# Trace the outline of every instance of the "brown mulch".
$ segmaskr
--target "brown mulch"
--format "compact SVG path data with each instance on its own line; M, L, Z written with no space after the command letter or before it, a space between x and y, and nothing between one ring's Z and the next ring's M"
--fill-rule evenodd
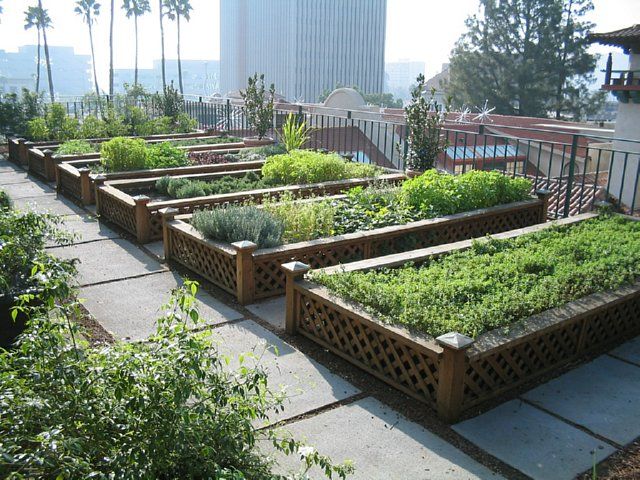
M640 480L640 438L635 441L598 464L596 468L596 474L595 478L599 480ZM590 470L577 477L580 480L592 480L594 477L592 471Z

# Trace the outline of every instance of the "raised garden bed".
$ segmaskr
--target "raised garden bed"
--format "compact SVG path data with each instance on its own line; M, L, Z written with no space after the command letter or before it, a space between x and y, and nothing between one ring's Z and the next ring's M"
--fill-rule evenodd
M23 138L16 138L12 137L7 139L9 156L8 158L11 162L27 165L28 161L28 150L32 148L37 148L42 150L49 149L54 149L64 142L58 141L39 141L35 142L29 141ZM188 139L208 136L201 131L195 131L195 132L179 134L166 134L138 137L133 137L143 139L149 141L157 141L161 142L176 139ZM110 138L92 138L84 140L90 143L101 143L112 139Z
M360 303L343 299L328 288L303 277L310 267L297 261L282 266L286 276L286 329L289 334L300 333L405 393L433 407L444 420L454 422L464 413L546 373L575 361L588 354L605 350L632 337L640 332L637 314L640 309L640 281L608 291L592 294L513 323L507 328L501 327L486 331L473 339L457 332L451 332L435 338L414 328L410 330L399 323L382 320ZM339 275L345 272L379 272L404 266L408 263L420 265L447 254L468 250L474 242L467 240L460 242L407 252L320 270L321 275ZM507 239L545 230L555 225L574 226L599 215L591 213L499 234L493 238ZM168 230L176 228L169 223Z
M53 157L53 162L55 166L55 180L58 191L80 202L84 205L90 205L95 203L95 179L99 174L91 174L91 169L100 165L100 159L98 155L91 159L68 160L62 161ZM175 175L239 170L254 167L248 167L246 162L225 162L223 157L228 154L236 153L244 148L244 144L222 144L214 146L220 148L204 148L203 146L183 147L190 152L215 152L220 158L221 163L217 164L198 165L161 169L152 169L105 173L98 177L105 181L124 179L157 177L167 175Z
M174 209L162 210L165 218L163 235L165 258L178 262L225 290L236 296L241 303L246 304L258 299L284 294L286 280L284 272L280 268L281 264L295 260L308 263L315 269L374 257L407 249L407 239L414 248L441 244L529 226L546 221L547 193L540 193L539 198L483 209L404 224L267 248L258 249L254 243L248 242L223 243L206 238L190 224L191 215L174 216L178 213ZM172 207L166 204L161 207Z
M86 161L95 160L97 164L100 157L100 152L71 155L56 155L55 149L56 147L47 146L43 147L28 148L27 152L27 162L29 171L47 180L52 182L56 180L56 166L62 163L74 161ZM245 146L242 142L235 142L231 143L203 144L188 146L178 146L178 149L190 152L221 151L221 154L231 153L235 153ZM148 143L159 143L169 140L156 138L148 141ZM187 137L191 139L204 139L213 137Z
M226 204L242 203L247 201L258 202L265 197L275 197L287 193L302 197L339 194L358 186L365 186L377 181L397 183L405 179L404 173L390 173L377 177L341 180L301 185L292 185L191 198L153 201L147 195L140 195L141 192L153 190L159 177L139 180L137 179L109 182L96 188L96 202L98 206L98 213L136 236L139 242L143 243L163 238L162 215L160 210L168 208L178 214L187 214L199 210ZM228 168L225 172L209 175L180 175L186 178L213 180L229 175L242 176L250 172L259 172L259 170L249 170L249 168L259 168L255 161L240 163L245 169L232 171Z

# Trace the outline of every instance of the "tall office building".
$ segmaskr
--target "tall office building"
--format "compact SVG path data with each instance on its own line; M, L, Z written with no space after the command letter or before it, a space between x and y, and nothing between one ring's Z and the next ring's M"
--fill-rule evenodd
M386 18L386 0L220 0L221 31L220 85L222 94L244 88L248 77L256 73L264 73L266 82L275 84L277 92L289 99L313 103L322 92L339 84L358 87L366 93L381 93L383 89Z

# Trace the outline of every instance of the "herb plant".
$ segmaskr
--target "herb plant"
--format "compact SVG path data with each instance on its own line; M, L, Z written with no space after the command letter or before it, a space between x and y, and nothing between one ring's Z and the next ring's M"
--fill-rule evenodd
M148 159L148 151L144 140L140 139L118 137L105 142L101 146L101 161L102 165L106 171L111 172L145 169Z
M56 151L56 155L72 155L87 154L96 152L96 147L88 142L84 140L69 140L60 145Z
M313 129L307 126L304 119L300 119L292 113L289 113L285 122L282 128L282 132L280 135L280 139L286 150L288 152L295 150L301 149L305 143L309 140L309 136Z

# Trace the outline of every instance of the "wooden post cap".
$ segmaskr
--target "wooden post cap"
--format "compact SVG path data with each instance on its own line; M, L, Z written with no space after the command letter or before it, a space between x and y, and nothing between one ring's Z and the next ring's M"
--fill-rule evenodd
M551 191L550 191L546 189L537 189L535 193L539 199L543 200L551 195Z
M151 199L148 196L144 195L139 195L132 197L136 204L145 204L149 203Z
M231 243L231 244L236 250L241 251L253 251L257 249L259 247L255 243L250 241L244 240L245 241L240 241Z
M444 334L436 338L436 342L441 346L445 348L458 351L460 350L464 350L470 347L474 342L472 338L462 334L455 332L449 332L451 333Z
M102 174L94 174L96 175L92 175L91 177L96 185L100 185L104 183L107 179L106 175Z
M311 269L310 266L302 262L296 261L291 262L287 263L281 265L281 268L285 273L294 275L295 277L300 276L306 273Z
M41 152L46 156L51 156L54 152L50 149L45 149Z
M166 207L159 210L158 211L161 215L163 219L168 220L172 220L179 212L180 211L176 208L170 207Z
M82 167L77 169L80 174L87 174L91 172L90 168L86 167Z

